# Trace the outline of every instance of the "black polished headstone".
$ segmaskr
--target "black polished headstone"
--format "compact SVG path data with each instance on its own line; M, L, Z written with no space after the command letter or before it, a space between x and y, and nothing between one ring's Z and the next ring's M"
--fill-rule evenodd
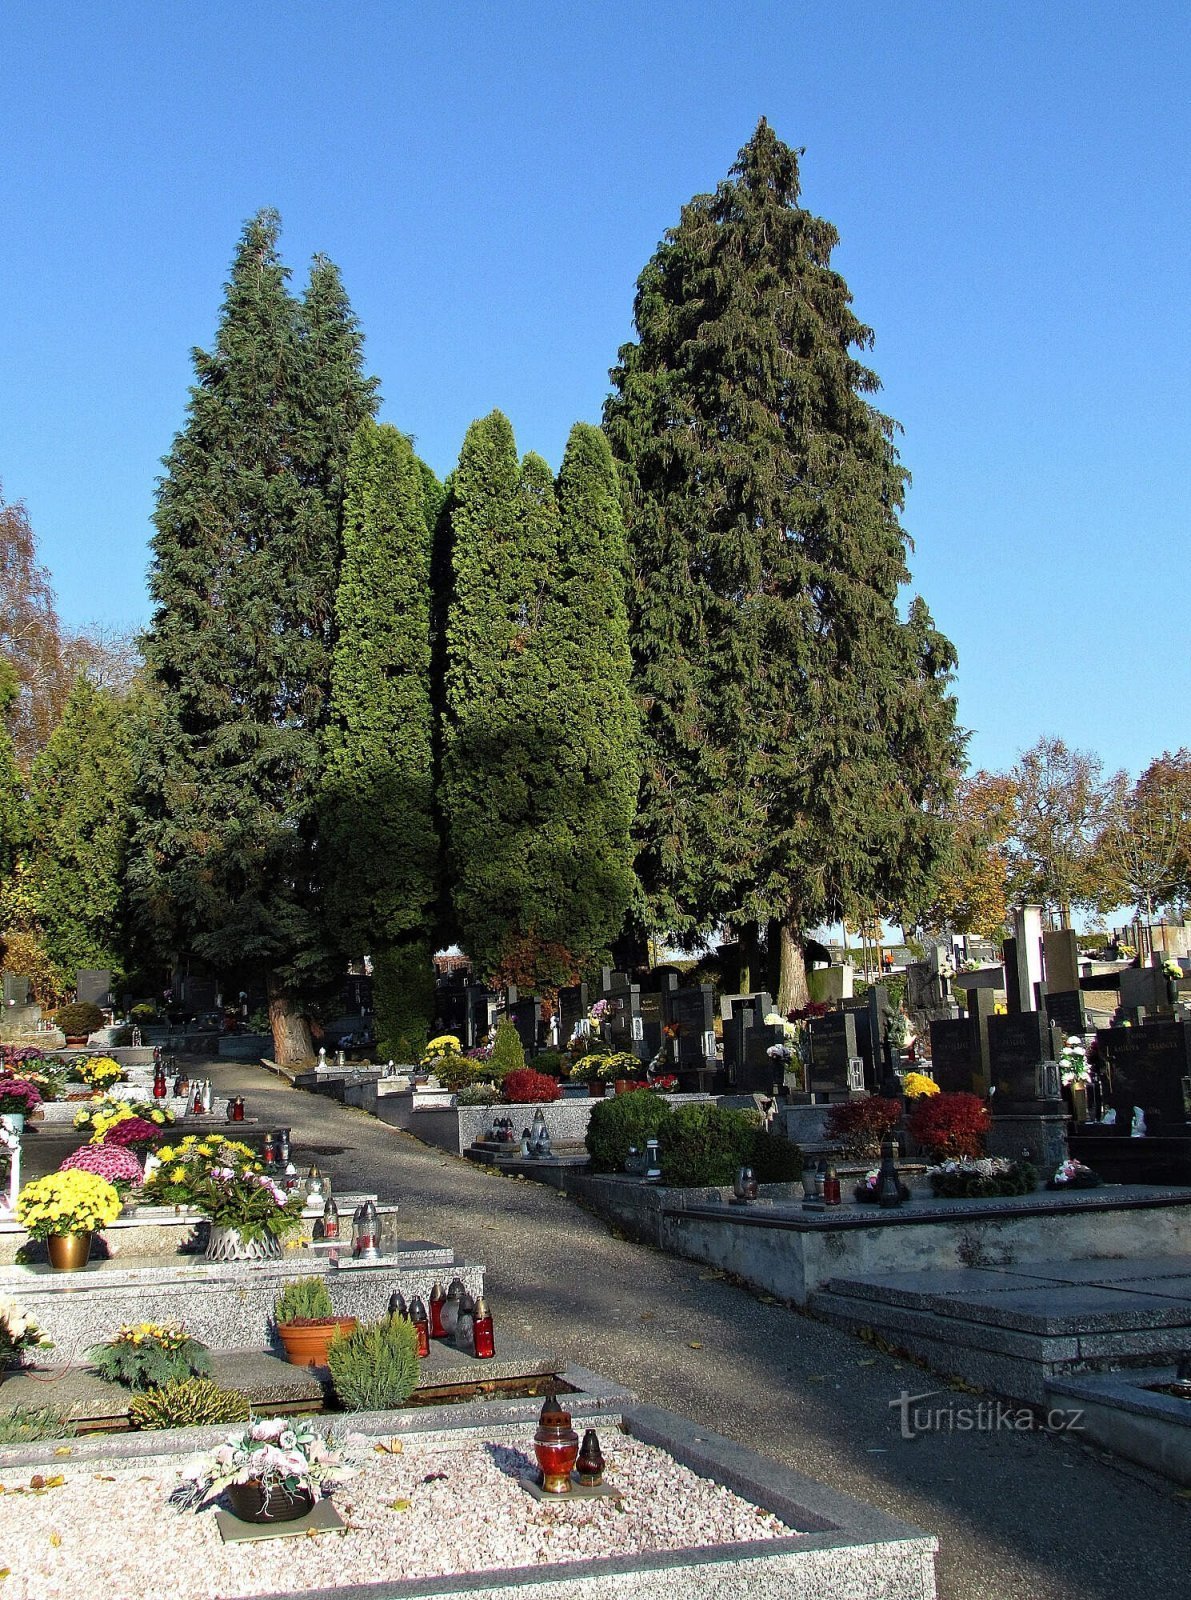
M1083 1035L1087 1030L1083 998L1079 990L1053 992L1048 989L1045 998L1046 1013L1049 1020L1061 1028L1065 1035Z
M812 1092L847 1094L849 1079L849 1060L859 1055L855 1013L840 1010L810 1020L811 1061L810 1084Z
M1119 1123L1131 1119L1132 1106L1140 1106L1146 1116L1147 1132L1182 1130L1191 1119L1191 1025L1180 1021L1155 1020L1138 1027L1102 1029L1097 1032L1100 1059L1107 1071L1107 1102L1117 1110Z
M1039 1071L1044 1063L1053 1063L1053 1043L1050 1025L1044 1016L1037 1012L1023 1012L1013 1015L989 1017L988 1025L991 1084L994 1095L994 1111L1012 1104L1031 1104L1045 1097L1050 1075Z
M982 1093L978 1041L971 1017L954 1019L931 1020L929 1028L931 1048L931 1073L940 1090L949 1093Z

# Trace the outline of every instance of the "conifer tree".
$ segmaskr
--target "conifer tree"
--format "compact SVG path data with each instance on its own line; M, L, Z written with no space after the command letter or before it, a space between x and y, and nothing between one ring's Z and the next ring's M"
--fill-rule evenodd
M487 977L531 989L552 987L592 968L618 929L633 891L630 824L636 787L635 710L628 696L627 625L624 606L624 543L616 474L605 441L591 427L574 429L557 488L546 463L531 453L518 468L512 428L495 412L470 429L452 485L453 590L448 614L443 779L454 911L459 939Z
M919 898L946 837L938 813L963 750L947 685L955 657L920 601L900 620L898 590L908 579L905 534L898 521L906 478L893 443L895 424L870 403L879 379L858 358L873 336L853 313L847 283L829 266L837 231L799 206L798 157L762 122L716 193L693 198L640 276L635 303L636 341L623 346L603 420L627 483L634 679L647 730L637 856L653 928L691 939L721 920L746 933L767 925L782 950L781 1003L805 1000L800 943L804 930L857 904L887 910Z
M17 761L15 746L6 726L6 719L17 702L21 686L16 669L0 655L0 893L7 887L27 838L28 826L25 786Z
M332 267L316 261L305 301L294 301L277 249L279 218L264 211L246 225L233 265L213 350L194 354L196 376L185 426L174 442L159 490L150 585L155 612L145 643L146 665L161 708L141 754L133 880L139 906L166 951L194 953L220 972L259 972L267 985L276 1059L287 1062L311 1053L302 999L331 972L331 947L320 904L316 798L328 696L340 501L348 448L356 427L374 408L374 385L360 373L360 335Z
M327 914L345 954L372 954L377 1035L383 1053L419 1060L433 1020L433 940L437 911L439 849L433 790L433 743L430 671L430 581L431 531L426 519L427 478L408 438L392 427L367 420L357 430L349 461L344 522L344 550L336 599L337 624L322 807L322 840L328 887Z
M133 782L132 743L139 696L122 697L93 685L84 674L78 675L61 720L32 766L29 810L31 834L26 890L30 910L50 958L72 982L79 967L125 969L127 952L126 876L131 825L130 805Z

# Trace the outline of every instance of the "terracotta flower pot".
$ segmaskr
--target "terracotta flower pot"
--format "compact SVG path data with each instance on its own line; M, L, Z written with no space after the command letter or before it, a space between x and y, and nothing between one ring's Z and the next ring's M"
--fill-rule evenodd
M241 1520L250 1523L279 1522L294 1520L313 1510L314 1496L307 1490L288 1491L283 1485L275 1485L266 1493L259 1479L253 1479L241 1484L230 1484L226 1491L230 1507L234 1515Z
M607 1086L605 1082L597 1080L589 1083L588 1088L590 1097L600 1098L605 1097Z
M329 1345L338 1334L348 1338L358 1325L356 1317L345 1317L278 1324L278 1333L285 1349L287 1361L291 1364L306 1367L326 1365Z
M48 1255L51 1266L58 1270L68 1271L79 1270L86 1266L89 1258L93 1235L90 1231L76 1233L48 1236L46 1241Z

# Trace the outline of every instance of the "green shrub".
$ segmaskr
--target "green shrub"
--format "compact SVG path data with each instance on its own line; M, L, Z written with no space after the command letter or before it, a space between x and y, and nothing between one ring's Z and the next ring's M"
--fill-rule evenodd
M403 1405L417 1386L419 1371L416 1332L412 1323L397 1314L375 1323L359 1326L350 1336L334 1338L329 1346L327 1360L338 1399L344 1408L352 1411L389 1410Z
M560 1078L563 1074L564 1062L568 1060L560 1051L550 1049L539 1052L533 1059L532 1065L534 1071Z
M86 1036L104 1026L104 1014L98 1006L88 1002L76 1002L60 1008L55 1015L54 1020L57 1026L69 1037Z
M672 1113L666 1102L656 1094L643 1090L597 1101L593 1106L586 1134L586 1145L595 1172L621 1172L631 1146L642 1151L648 1138L655 1137L667 1142L666 1130Z
M492 1082L479 1082L467 1084L457 1092L457 1103L461 1106L489 1106L501 1102L501 1093Z
M523 1046L514 1024L507 1018L501 1018L498 1023L492 1054L488 1062L484 1064L487 1076L499 1085L510 1071L526 1069L526 1060Z
M758 1128L754 1133L750 1162L758 1183L794 1183L802 1177L803 1159L801 1149L784 1136Z
M0 1446L25 1444L47 1439L73 1436L75 1429L69 1415L53 1407L32 1407L19 1404L0 1412Z
M731 1185L741 1166L751 1164L754 1141L759 1131L747 1114L704 1104L689 1104L674 1108L661 1138L662 1184L679 1187ZM636 1094L625 1099L637 1099Z
M195 1376L210 1377L211 1366L206 1347L186 1334L184 1329L176 1325L167 1326L141 1324L122 1327L114 1339L91 1348L88 1352L88 1359L102 1379L137 1390L156 1389Z
M249 1396L239 1390L224 1390L210 1378L195 1377L135 1395L129 1405L129 1422L133 1429L152 1430L194 1426L207 1426L247 1421L251 1412Z
M311 1275L290 1280L284 1284L275 1301L274 1310L275 1319L278 1324L289 1323L299 1319L332 1319L334 1315L331 1298L325 1283L321 1277Z

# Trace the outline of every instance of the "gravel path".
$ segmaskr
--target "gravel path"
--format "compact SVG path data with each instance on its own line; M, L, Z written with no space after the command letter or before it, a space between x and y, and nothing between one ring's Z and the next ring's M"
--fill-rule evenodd
M621 1239L604 1223L548 1187L496 1175L430 1148L365 1114L287 1087L262 1069L227 1063L210 1067L217 1094L244 1093L252 1115L293 1128L299 1159L312 1144L324 1147L317 1160L343 1188L365 1186L401 1203L406 1234L448 1243L485 1265L499 1341L501 1326L632 1387L643 1401L668 1408L935 1534L940 1538L939 1589L942 1600L1119 1600L1122 1594L1184 1595L1191 1547L1190 1505L1169 1483L1100 1456L1070 1438L1010 1432L929 1435L902 1441L891 1404L905 1388L914 1393L937 1387L930 1375L696 1265Z
M357 1472L334 1491L332 1501L347 1525L345 1534L224 1545L211 1507L195 1512L169 1506L167 1497L180 1478L179 1460L147 1457L113 1473L61 1468L63 1482L34 1494L7 1473L0 1503L0 1547L10 1571L3 1585L4 1600L56 1600L70 1592L84 1566L93 1592L107 1600L211 1600L231 1594L247 1597L297 1589L435 1577L445 1574L679 1549L693 1544L746 1542L791 1534L774 1516L670 1462L664 1453L605 1428L601 1441L606 1460L605 1478L624 1498L537 1503L517 1485L517 1476L534 1468L517 1435L498 1433L487 1443L408 1445L397 1454L365 1454ZM672 1493L656 1494L662 1472Z

